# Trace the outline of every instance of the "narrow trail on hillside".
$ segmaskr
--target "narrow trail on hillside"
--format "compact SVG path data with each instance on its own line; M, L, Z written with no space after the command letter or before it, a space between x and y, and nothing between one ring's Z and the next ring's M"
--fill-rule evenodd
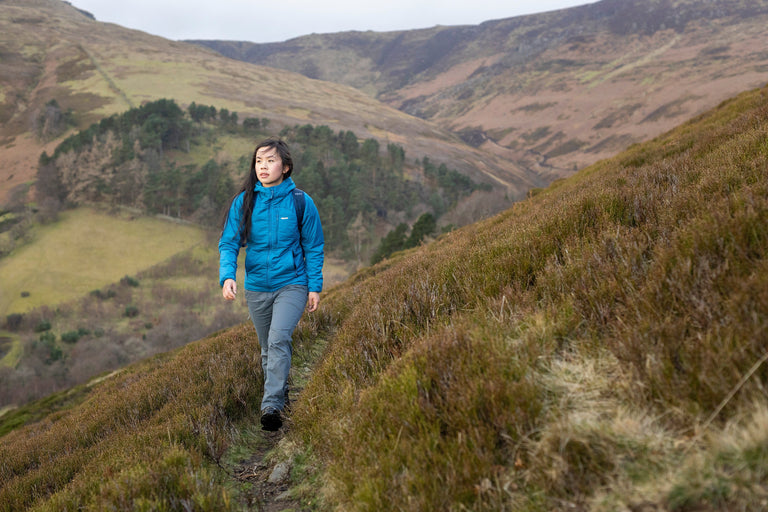
M279 512L287 509L294 510L300 510L300 503L288 496L288 478L290 467L283 462L272 466L265 459L267 454L275 448L284 435L286 427L285 426L278 431L274 432L263 432L264 444L247 459L235 468L234 477L246 486L247 492L245 497L249 506L253 506L260 512Z
M293 427L292 406L300 401L303 391L324 351L328 339L333 336L330 332L303 338L297 337L294 341L294 352L289 382L290 398L287 402L283 416L283 425L278 431L272 432L262 430L258 420L246 431L242 431L244 438L243 450L238 450L239 460L230 462L226 471L240 490L240 500L250 510L260 512L309 512L313 509L306 502L307 496L297 496L292 492L292 486L301 486L301 482L291 481L293 459L291 453L296 451L290 445L293 441L291 431Z
M275 451L281 441L286 437L291 427L290 410L283 415L283 425L278 431L272 432L259 429L260 441L257 447L247 458L240 461L233 470L233 476L245 489L243 497L250 509L259 512L272 512L309 510L302 507L301 502L291 496L289 490L291 465L290 461L270 460L269 455ZM292 388L292 399L302 390Z

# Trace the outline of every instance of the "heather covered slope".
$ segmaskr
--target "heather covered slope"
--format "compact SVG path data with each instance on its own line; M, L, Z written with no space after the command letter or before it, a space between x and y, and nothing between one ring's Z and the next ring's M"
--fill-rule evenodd
M376 510L384 507L425 510L458 509L460 503L475 509L625 509L647 501L672 510L759 509L764 505L768 444L765 429L768 322L768 88L743 95L657 139L594 166L487 221L478 223L362 275L331 295L324 306L337 316L338 330L294 415L298 437L313 445L324 464L331 500L354 509Z
M297 334L297 370L316 360L316 366L291 412L291 428L275 454L294 464L292 494L305 508L357 510L757 510L764 509L768 468L768 403L765 399L768 303L768 88L746 93L660 137L582 171L493 218L447 234L430 245L390 258L328 292L319 313L305 317ZM76 508L237 510L245 507L215 462L226 466L227 447L253 433L260 377L253 335L247 326L218 334L99 383L76 405L0 437L0 510ZM321 358L312 352L326 345Z

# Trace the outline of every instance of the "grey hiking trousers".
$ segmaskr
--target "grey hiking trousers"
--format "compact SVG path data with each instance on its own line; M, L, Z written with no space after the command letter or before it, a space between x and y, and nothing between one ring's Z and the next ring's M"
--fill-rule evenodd
M245 290L245 296L251 319L255 327L261 348L261 359L264 376L264 392L260 410L272 407L282 411L284 407L292 356L292 334L302 315L308 299L308 287L300 285L290 285L273 292L260 292Z

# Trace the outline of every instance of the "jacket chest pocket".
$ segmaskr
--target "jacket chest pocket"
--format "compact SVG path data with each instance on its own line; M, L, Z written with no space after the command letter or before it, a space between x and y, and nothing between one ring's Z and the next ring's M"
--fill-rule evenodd
M277 211L277 216L276 220L277 224L277 241L282 246L290 246L298 240L299 236L296 214L292 209L282 208Z

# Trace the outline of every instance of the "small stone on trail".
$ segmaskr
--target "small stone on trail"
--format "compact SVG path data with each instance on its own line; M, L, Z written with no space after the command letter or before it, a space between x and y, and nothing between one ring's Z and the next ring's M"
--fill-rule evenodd
M282 462L277 464L268 478L268 482L273 484L278 483L284 480L288 475L290 468L290 464L286 462Z
M291 499L291 496L290 491L285 491L280 494L274 498L275 503L276 502L283 501L287 501Z

